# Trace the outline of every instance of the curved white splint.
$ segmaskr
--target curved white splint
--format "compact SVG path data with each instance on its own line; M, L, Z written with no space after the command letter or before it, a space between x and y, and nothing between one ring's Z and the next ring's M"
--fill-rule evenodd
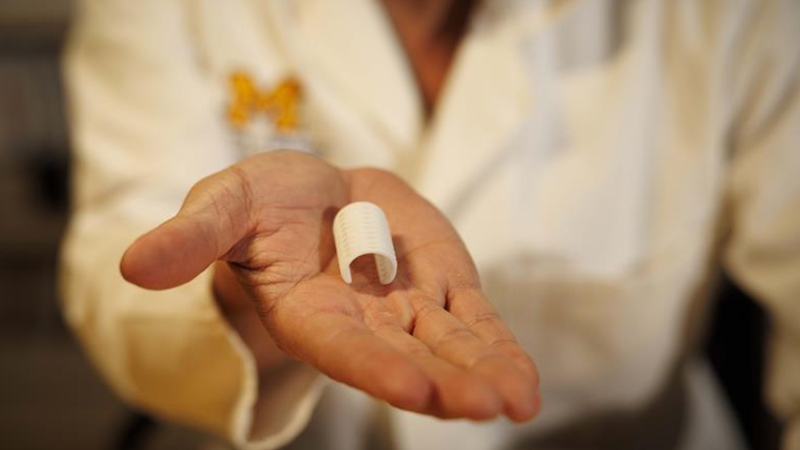
M352 283L350 266L355 259L362 255L373 254L377 268L380 282L385 285L389 284L395 279L397 271L397 261L391 235L386 217L382 209L373 203L361 201L349 204L340 210L334 219L333 226L334 237L340 272L342 277L347 284Z

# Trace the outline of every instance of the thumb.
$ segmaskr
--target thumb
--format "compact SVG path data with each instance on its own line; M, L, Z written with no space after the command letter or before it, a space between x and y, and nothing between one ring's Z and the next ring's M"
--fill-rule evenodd
M232 169L226 169L200 181L192 188L177 215L139 238L127 249L120 263L120 271L127 281L148 289L167 289L189 282L201 273L215 261L223 257L233 246L246 237L250 230L250 193L245 180Z

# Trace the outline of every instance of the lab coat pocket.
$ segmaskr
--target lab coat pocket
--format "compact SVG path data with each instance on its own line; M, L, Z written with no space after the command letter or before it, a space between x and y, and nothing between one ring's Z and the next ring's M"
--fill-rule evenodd
M558 269L557 263L546 260L531 260L509 259L485 268L481 274L485 291L522 346L536 362L540 372L542 393L545 403L552 414L581 414L610 407L636 407L646 400L657 388L667 375L680 341L679 336L685 316L684 302L675 301L685 295L685 284L679 282L687 275L681 270L668 270L664 272L643 271L623 279L596 278L574 274Z

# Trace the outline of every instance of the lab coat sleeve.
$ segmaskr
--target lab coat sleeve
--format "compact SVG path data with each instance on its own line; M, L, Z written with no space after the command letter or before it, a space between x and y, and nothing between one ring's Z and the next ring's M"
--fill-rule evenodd
M733 220L731 238L725 255L728 272L755 298L763 302L769 311L772 326L768 352L766 397L771 407L786 426L782 449L800 449L800 48L797 44L797 31L800 24L800 2L788 1L755 2L760 5L737 53L734 97L741 106L737 112L737 122L733 131L734 153L729 180Z
M124 250L135 238L175 213L191 185L202 177L233 163L237 155L226 134L222 101L215 93L222 89L201 70L191 40L185 2L169 0L86 0L78 5L78 15L65 56L65 78L71 107L70 116L74 150L73 169L73 214L62 252L62 289L64 315L93 362L114 390L131 404L161 418L178 421L228 438L242 448L276 448L295 436L306 425L321 388L319 375L306 365L294 362L259 380L252 355L218 311L211 292L211 275L207 272L183 287L159 292L146 291L123 281L117 268Z

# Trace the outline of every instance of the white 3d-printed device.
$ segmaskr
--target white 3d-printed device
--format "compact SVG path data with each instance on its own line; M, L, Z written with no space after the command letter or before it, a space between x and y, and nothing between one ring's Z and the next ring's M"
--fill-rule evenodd
M373 203L361 201L349 204L340 210L334 219L333 226L334 237L340 272L342 277L347 284L352 283L350 266L355 259L362 255L373 254L381 284L388 285L395 279L397 271L397 261L391 235L386 217L382 209Z

